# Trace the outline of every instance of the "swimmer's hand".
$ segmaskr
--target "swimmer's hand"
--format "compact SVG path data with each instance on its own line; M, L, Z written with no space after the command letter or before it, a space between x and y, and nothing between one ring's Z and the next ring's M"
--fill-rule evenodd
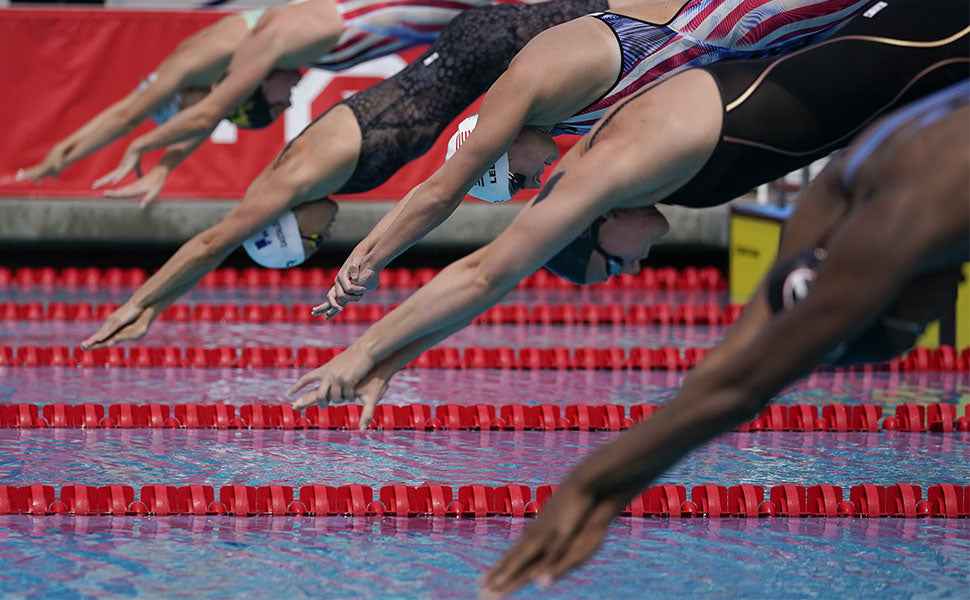
M304 375L286 392L286 396L291 397L307 386L316 383L317 387L305 393L292 403L292 408L299 410L318 403L326 405L330 403L353 402L357 397L356 387L372 369L374 365L370 359L357 355L352 346L324 365Z
M387 390L389 381L396 371L389 368L383 363L378 365L367 374L355 388L356 393L363 405L359 423L359 431L364 432L372 421L377 405Z
M138 176L141 177L140 160L141 152L129 145L124 154L117 168L103 176L94 182L92 189L98 189L102 187L117 185L131 170L136 170Z
M312 316L324 316L328 320L332 319L345 307L348 302L359 302L365 293L378 287L380 272L368 266L362 266L362 257L352 255L339 270L334 284L327 295L327 300L319 305L314 307L311 312Z
M146 334L157 313L154 307L143 308L125 303L113 312L97 332L81 342L81 349L90 350L111 346L124 341L139 339Z
M158 165L131 184L116 189L104 190L103 197L113 199L140 199L139 208L144 209L157 198L163 188L170 170Z
M556 491L548 503L541 510L535 522L528 527L510 551L482 577L481 586L485 597L503 597L530 583L545 587L590 557L602 543L610 522L624 507L613 498L593 494L590 488L578 484L575 477L571 476Z
M58 176L65 167L65 161L71 146L63 144L56 144L42 161L34 165L20 169L16 172L15 179L17 182L29 180L38 183L45 178Z

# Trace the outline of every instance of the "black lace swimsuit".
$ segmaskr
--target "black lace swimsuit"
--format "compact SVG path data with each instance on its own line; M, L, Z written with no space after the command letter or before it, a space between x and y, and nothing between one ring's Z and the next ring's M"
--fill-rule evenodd
M427 52L393 76L362 91L342 102L352 110L358 121L363 135L361 150L356 169L347 182L337 193L359 193L378 187L407 163L427 152L444 128L475 100L484 93L507 68L513 57L536 35L546 29L584 15L609 8L606 0L558 0L551 2L528 5L500 5L471 8L454 18Z

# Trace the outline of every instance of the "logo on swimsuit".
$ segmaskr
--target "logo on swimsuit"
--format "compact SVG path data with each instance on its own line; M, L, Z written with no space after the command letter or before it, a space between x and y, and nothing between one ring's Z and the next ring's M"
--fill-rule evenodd
M798 302L806 298L816 277L816 273L814 269L806 267L802 267L792 271L784 281L782 292L782 299L785 310L789 310Z
M889 5L885 2L878 2L862 14L866 18L872 18L882 10Z

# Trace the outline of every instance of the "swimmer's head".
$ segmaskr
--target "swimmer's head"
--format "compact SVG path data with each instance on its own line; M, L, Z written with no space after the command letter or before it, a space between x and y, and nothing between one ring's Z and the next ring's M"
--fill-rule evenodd
M231 122L239 127L253 129L266 127L273 123L290 105L290 96L292 88L300 81L301 73L297 70L274 69L251 96L239 104L226 118Z
M242 244L246 252L256 263L268 268L288 268L301 264L318 250L322 243L330 237L330 227L337 212L337 204L328 198L323 198L318 200L302 204L291 210L287 210L265 228Z
M509 149L492 164L467 193L473 197L490 202L503 202L508 200L522 189L538 189L541 185L540 178L546 166L553 164L559 157L559 151L551 136L546 132L534 127L526 126L521 131ZM460 123L457 131L449 141L446 159L449 159L466 140L477 123L478 115L474 114Z
M591 226L547 262L545 267L560 277L577 284L593 284L605 281L610 277L624 273L635 274L641 270L641 262L647 257L652 246L669 231L669 224L666 219L656 208L652 207L618 208L595 220Z

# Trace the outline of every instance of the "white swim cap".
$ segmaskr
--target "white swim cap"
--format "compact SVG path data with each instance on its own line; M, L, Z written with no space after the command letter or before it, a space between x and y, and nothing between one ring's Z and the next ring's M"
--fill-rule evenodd
M511 198L509 161L507 151L492 165L488 169L478 181L467 193L473 197L490 202L505 202ZM461 122L458 127L458 131L449 140L446 157L446 161L451 157L469 136L477 122L478 114L474 114Z
M269 268L289 268L303 263L306 258L300 230L295 214L291 210L287 210L267 227L251 238L244 242L243 246L248 254L257 264Z

